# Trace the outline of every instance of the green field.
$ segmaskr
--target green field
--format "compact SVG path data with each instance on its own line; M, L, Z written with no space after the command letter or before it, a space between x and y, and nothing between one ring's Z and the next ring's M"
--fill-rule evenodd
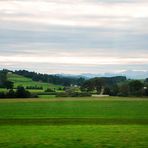
M74 147L83 148L148 148L148 141L147 143L148 136L148 100L140 98L116 98L111 97L107 98L74 98L42 99L0 99L0 147L9 147L13 148L28 147L34 148L38 147L40 148L44 147L59 148L76 148Z
M24 77L19 75L14 74L10 73L12 74L8 74L8 79L13 82L14 82L14 88L18 88L16 87L21 85L25 87L30 86L44 87L43 88L44 90L48 88L55 89L53 88L57 89L61 87L63 86L60 86L49 83L37 82L36 82L29 78ZM43 92L43 90L29 90L32 92Z
M97 99L93 98L75 98L77 99L72 98L62 99L64 98L52 99L20 99L22 100L17 99L13 100L9 99L4 100L0 100L0 119L3 118L53 118L57 117L68 118L72 118L70 117L76 118L80 117L81 118L106 118L131 119L148 119L148 100L146 99L137 100L131 99L125 99L123 98L119 99L118 96L116 100L110 99L106 99L106 100L102 98Z
M148 135L148 130L147 126L139 125L71 125L57 126L45 125L41 126L35 125L28 125L30 126L20 125L15 126L7 125L9 126L2 125L4 126L0 126L0 147L5 148L23 148L21 147L28 148L147 148L148 146L148 141L147 143Z

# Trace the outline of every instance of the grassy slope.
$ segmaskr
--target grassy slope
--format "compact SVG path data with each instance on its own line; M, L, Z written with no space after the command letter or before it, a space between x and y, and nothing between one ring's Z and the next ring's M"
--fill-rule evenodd
M19 75L13 74L8 74L8 79L13 82L14 82L14 86L16 89L16 87L21 85L25 87L28 86L34 86L43 87L43 89L51 88L52 90L53 88L57 89L62 86L55 85L50 83L36 82L29 78L24 77ZM42 91L41 92L43 91L41 90L31 90L33 93L33 91L38 92Z

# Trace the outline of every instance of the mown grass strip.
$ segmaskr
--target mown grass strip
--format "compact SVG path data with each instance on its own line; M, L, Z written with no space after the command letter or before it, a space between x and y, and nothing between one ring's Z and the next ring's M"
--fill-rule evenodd
M148 125L148 119L114 119L98 118L34 118L20 119L16 119L12 118L14 119L0 119L0 125L92 125L90 124L95 125L95 124L102 125L118 125L122 124L129 125L127 124L140 125Z
M49 96L49 98L31 98L25 99L27 98L23 99L25 98L14 99L10 98L0 99L0 103L10 103L8 102L12 103L21 102L19 103L24 102L67 102L74 101L78 102L76 101L82 102L80 101L86 102L101 101L110 102L115 101L134 102L141 102L145 101L143 102L148 102L148 98L139 98L133 97L135 98L129 97L97 97L99 98L95 97L73 97L61 98L63 97L59 98L52 98L52 100Z

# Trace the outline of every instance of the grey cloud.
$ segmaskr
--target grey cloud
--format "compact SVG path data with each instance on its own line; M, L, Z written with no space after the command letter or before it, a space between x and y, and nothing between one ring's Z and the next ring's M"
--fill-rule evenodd
M54 49L67 49L71 50L88 49L86 48L94 49L98 48L115 49L115 48L120 51L129 50L137 50L141 49L142 50L146 50L148 46L148 41L147 43L148 38L148 34L137 34L131 33L127 31L123 32L124 31L117 31L105 29L101 29L95 28L97 29L91 28L93 29L73 28L65 28L61 29L53 28L49 28L49 30L47 31L21 31L8 29L2 30L0 30L1 34L0 35L1 40L0 41L1 45L6 44L6 45L13 44L32 44L32 48L35 44L40 45L40 44L44 47L45 44L45 48Z
M89 23L97 20L102 21L102 19L108 19L111 23L116 18L116 23L109 24L105 26L98 27L70 26L65 27L61 25L57 25L41 24L37 22L28 22L17 20L8 20L12 17L20 18L25 16L28 17L32 17L34 14L24 13L9 14L2 10L0 12L0 50L1 56L12 56L17 55L30 56L28 55L36 56L40 55L45 56L45 55L68 56L77 56L84 57L82 56L99 57L107 57L111 56L127 58L130 57L148 57L148 31L147 27L148 23L147 18L129 18L130 22L118 21L125 17L97 16L80 16L70 19L87 19ZM99 72L119 70L126 69L135 69L140 70L147 69L148 65L147 64L119 65L97 65L93 66L87 65L74 65L41 63L36 66L36 63L21 63L9 62L7 63L0 63L0 67L3 67L11 69L22 69L35 70L41 72L46 72L50 73L54 72L61 73L59 72L74 73L88 72L90 71L95 73ZM102 3L135 3L148 2L145 0L103 0L99 1L93 0L78 0L73 3L79 2ZM71 2L67 0L55 0L54 3L62 2L67 3ZM41 0L47 2L52 2L47 0ZM7 20L3 19L6 16Z

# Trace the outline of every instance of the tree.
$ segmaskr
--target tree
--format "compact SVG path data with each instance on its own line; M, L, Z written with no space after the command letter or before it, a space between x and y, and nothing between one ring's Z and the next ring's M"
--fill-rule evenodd
M146 78L145 81L145 83L148 83L148 78Z
M103 78L95 78L93 79L95 88L98 94L102 91L100 90L105 88L103 88L105 85L105 79Z
M5 98L6 97L4 92L0 92L0 98Z
M144 86L142 82L138 80L134 80L129 83L130 94L136 96L141 96L142 95L142 91L143 87Z
M0 71L0 87L10 89L14 88L13 87L13 82L9 81L7 77L7 75L9 71L7 70L4 70Z
M94 90L95 89L94 80L93 82L90 78L90 80L85 81L82 85L80 89L82 90L80 91L85 91L89 92Z
M10 89L7 94L6 93L7 98L15 98L16 96L16 94L14 90L12 89Z
M10 81L5 81L4 84L5 88L9 89L13 89L14 83Z
M3 87L4 87L4 83L7 81L7 72L5 70L1 70L3 71L0 71L0 86Z
M16 97L19 98L29 98L31 96L30 92L25 90L24 87L20 86L18 87L17 88L16 93Z
M119 89L117 84L116 84L110 87L110 95L113 96L117 96L119 92Z
M104 93L102 94L106 95L110 95L111 93L111 91L109 87L105 87L104 89Z
M144 90L144 96L148 96L148 88L147 88L145 89Z
M122 96L129 96L129 87L128 83L124 83L120 85L119 88L119 94L117 95Z

